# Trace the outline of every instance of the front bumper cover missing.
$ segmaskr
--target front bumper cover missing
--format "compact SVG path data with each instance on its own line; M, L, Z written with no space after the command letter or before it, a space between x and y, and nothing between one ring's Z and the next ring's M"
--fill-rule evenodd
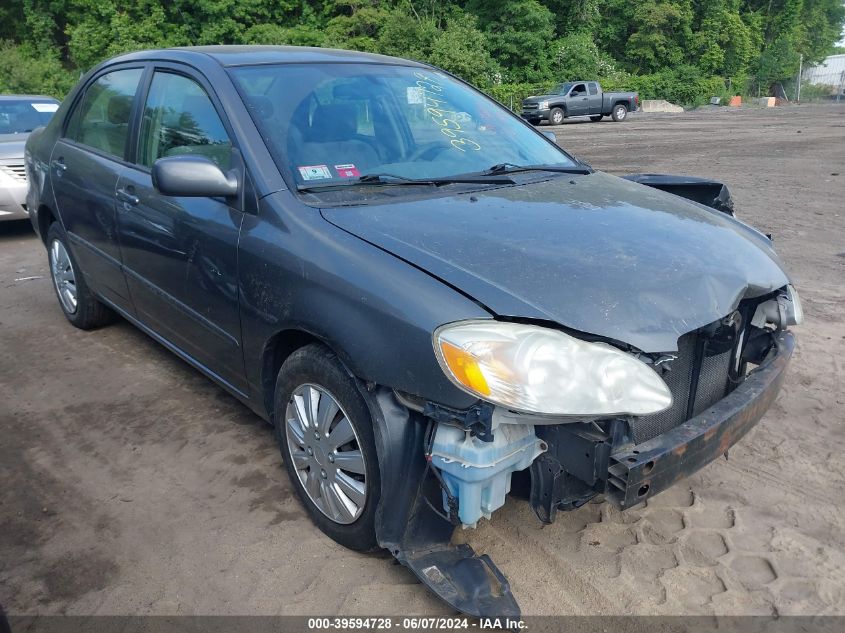
M789 331L782 331L775 336L775 344L767 359L744 380L733 392L699 415L661 435L610 456L609 476L606 497L625 509L637 504L692 474L727 451L749 431L763 416L778 394L790 359L794 349L794 337Z
M422 449L429 418L404 406L385 388L370 390L360 383L359 389L373 414L381 474L381 498L376 516L377 541L432 591L456 610L475 617L519 617L520 609L505 577L487 555L478 556L469 545L450 543L454 527L431 502L440 499L440 489L432 477L426 477L427 468ZM625 508L631 507L693 473L729 449L759 421L777 396L794 348L793 334L784 331L774 335L775 344L766 359L731 393L706 411L670 431L641 444L613 450L614 437L580 439L607 448L602 461L609 465L601 472L595 469L602 451L595 450L593 475L582 492L584 501L604 489L607 499ZM553 510L545 520L553 520Z

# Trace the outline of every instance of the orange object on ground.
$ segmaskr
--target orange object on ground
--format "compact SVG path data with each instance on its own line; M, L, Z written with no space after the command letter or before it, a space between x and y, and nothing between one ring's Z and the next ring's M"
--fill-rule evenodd
M728 105L732 107L738 107L742 105L742 97L740 96L735 96L731 97Z

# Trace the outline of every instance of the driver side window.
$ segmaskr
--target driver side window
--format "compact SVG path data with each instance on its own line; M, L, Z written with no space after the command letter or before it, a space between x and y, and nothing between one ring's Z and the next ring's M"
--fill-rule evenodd
M578 84L573 87L573 88L570 94L571 96L582 95L586 94L586 88L584 84Z
M200 155L209 158L225 171L231 167L231 153L232 143L212 102L203 88L192 79L169 72L156 72L152 81L143 114L138 151L138 163L150 168L158 158L180 155Z

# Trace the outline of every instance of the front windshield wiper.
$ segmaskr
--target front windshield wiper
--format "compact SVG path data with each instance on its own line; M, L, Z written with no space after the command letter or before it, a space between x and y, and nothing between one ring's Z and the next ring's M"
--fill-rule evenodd
M481 175L491 175L508 174L532 171L543 171L559 173L587 175L594 171L586 166L574 166L536 165L520 165L509 163L501 163L492 166L487 170L481 173Z
M339 187L376 185L383 186L439 186L458 183L477 184L515 184L512 179L505 177L494 177L498 175L485 173L474 175L463 175L459 176L418 179L387 173L377 173L375 174L366 174L355 179L312 185L303 184L298 186L297 190L301 192L309 192L326 190Z

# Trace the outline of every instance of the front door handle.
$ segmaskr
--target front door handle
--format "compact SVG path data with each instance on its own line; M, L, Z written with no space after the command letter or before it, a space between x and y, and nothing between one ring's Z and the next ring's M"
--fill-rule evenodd
M59 157L59 158L52 161L51 165L56 171L57 176L61 176L63 172L67 171L67 166L64 161L63 157Z
M138 205L140 200L138 196L133 193L133 190L126 188L128 189L118 189L115 194L116 198L121 201L129 205Z

